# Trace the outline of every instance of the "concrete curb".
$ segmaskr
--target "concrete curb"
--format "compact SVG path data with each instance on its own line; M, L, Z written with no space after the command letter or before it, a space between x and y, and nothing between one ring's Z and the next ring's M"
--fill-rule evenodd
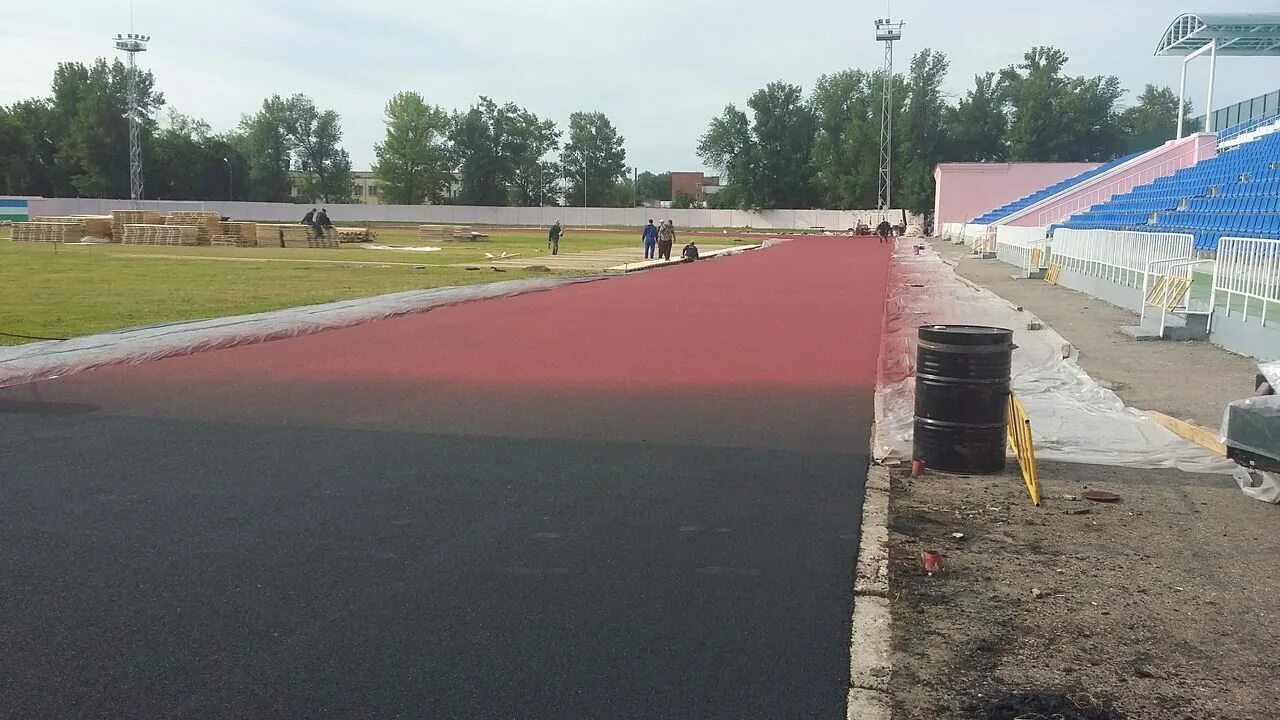
M888 594L888 519L890 484L890 474L887 468L872 464L869 469L865 485L858 560L855 573L850 655L850 688L847 707L847 720L889 720L892 714L889 687L891 668L891 615Z

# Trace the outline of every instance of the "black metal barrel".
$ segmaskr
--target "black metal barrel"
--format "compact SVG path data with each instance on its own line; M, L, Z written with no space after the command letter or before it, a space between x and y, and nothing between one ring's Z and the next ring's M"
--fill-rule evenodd
M954 325L921 326L918 331L913 459L922 461L927 469L956 474L988 474L1002 471L1006 463L1006 426L1009 396L1013 330L993 327Z

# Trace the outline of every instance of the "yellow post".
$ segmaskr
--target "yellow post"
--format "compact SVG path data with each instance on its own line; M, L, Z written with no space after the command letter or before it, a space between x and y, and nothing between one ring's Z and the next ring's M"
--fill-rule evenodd
M1034 505L1040 506L1041 502L1031 426L1030 421L1016 396L1010 393L1009 408L1007 423L1008 442L1014 447L1024 482Z

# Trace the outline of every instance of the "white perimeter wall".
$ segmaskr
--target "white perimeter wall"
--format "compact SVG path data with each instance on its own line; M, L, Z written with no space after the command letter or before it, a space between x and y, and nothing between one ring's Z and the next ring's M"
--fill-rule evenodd
M548 225L558 219L567 226L640 226L651 220L671 219L679 227L802 229L820 227L835 231L856 227L859 221L874 226L887 214L880 211L778 210L755 212L731 210L694 209L544 207L540 208L429 205L411 206L351 204L343 205L325 204L334 223L382 222L410 224L435 223L521 227ZM297 223L310 206L288 203L145 201L142 209L170 212L178 210L209 210L238 220ZM31 216L60 216L90 214L106 214L115 209L130 209L130 201L76 198L32 199L29 204ZM901 223L902 211L893 209L887 213L892 223Z

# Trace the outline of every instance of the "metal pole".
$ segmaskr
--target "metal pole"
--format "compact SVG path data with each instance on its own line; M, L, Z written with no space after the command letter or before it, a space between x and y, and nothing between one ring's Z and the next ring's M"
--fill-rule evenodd
M544 166L540 161L539 166L539 191L540 207L545 206L545 195L544 191L545 187L544 182Z
M584 163L583 172L583 180L584 202L583 207L586 208L587 206L588 191L587 186L587 171Z
M633 168L633 197L632 208L636 207L637 203L637 194L638 172L638 168Z
M234 175L233 168L228 158L223 157L223 159L227 166L229 171L228 182L228 200L229 202L233 201L233 179Z
M1206 106L1206 132L1215 132L1216 125L1212 107L1215 76L1216 76L1216 59L1217 41L1215 38L1210 45L1210 65Z
M1184 130L1184 119L1185 91L1188 59L1184 58L1182 64L1177 113L1177 132L1176 139L1180 140L1183 136Z

